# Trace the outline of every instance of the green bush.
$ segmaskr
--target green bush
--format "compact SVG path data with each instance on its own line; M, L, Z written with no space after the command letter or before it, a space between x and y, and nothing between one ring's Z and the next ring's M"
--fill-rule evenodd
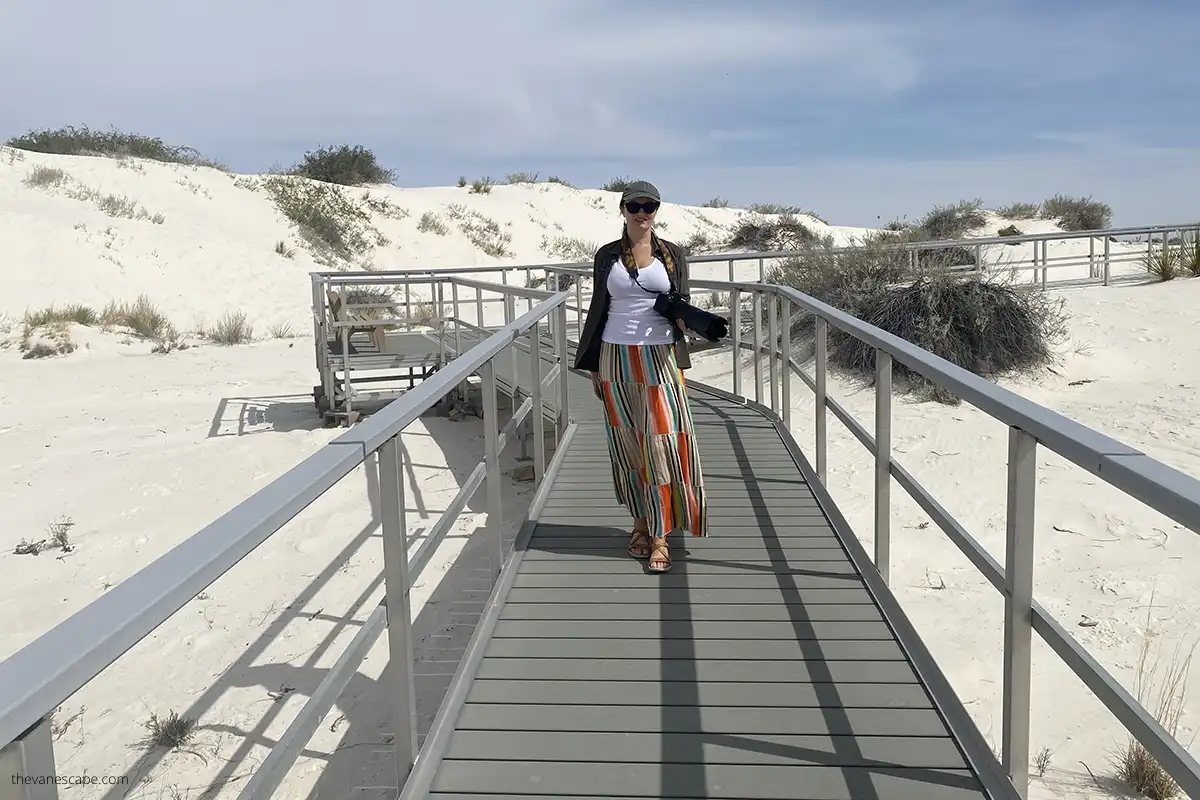
M1103 230L1111 226L1112 208L1107 204L1087 198L1072 197L1059 194L1043 202L1043 216L1056 221L1063 230L1072 231Z
M980 278L955 276L933 260L913 266L908 253L895 247L900 237L884 233L867 236L858 247L836 251L830 238L808 244L797 255L772 270L766 282L785 284L987 378L1041 367L1052 359L1052 346L1065 332L1063 302L1034 288L1011 287ZM875 349L830 326L828 332L830 363L851 373L868 373L874 369ZM893 369L914 386L929 390L930 383L898 362ZM814 318L804 313L792 319L792 330L802 336L811 335ZM931 397L940 401L955 402L944 391L934 390Z
M324 147L305 153L300 163L289 170L290 174L318 181L346 186L357 186L368 184L391 183L396 176L393 172L382 167L377 161L373 152L361 146L342 145L338 147Z
M791 251L817 239L816 235L793 215L787 214L772 218L756 214L743 216L734 227L726 245L729 249L769 252Z
M5 142L7 146L25 151L64 155L99 156L113 158L133 157L168 163L175 163L216 168L227 171L223 165L205 157L192 148L167 144L158 138L120 132L115 129L107 132L94 131L85 126L77 128L69 126L57 129L32 130L21 136L11 138Z
M961 239L985 226L987 219L983 211L983 203L981 199L964 201L948 206L936 207L927 214L917 227L928 240L954 240Z

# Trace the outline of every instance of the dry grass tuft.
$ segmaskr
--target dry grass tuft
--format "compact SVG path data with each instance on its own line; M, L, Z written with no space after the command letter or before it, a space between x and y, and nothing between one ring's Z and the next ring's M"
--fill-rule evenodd
M1151 656L1152 643L1157 635L1151 630L1152 596L1135 677L1135 696L1138 702L1149 710L1157 721L1170 736L1177 738L1186 697L1191 662L1198 643L1193 643L1190 648L1185 648L1182 641L1177 642L1163 674L1159 675L1160 661L1158 655ZM1134 791L1151 800L1171 800L1180 796L1180 787L1141 743L1131 737L1112 762L1116 776Z

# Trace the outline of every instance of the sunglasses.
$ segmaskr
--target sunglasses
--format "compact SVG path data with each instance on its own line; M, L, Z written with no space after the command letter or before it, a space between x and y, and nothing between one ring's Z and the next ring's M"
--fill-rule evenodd
M653 214L659 209L660 203L656 201L633 201L625 203L625 208L629 213L634 214L642 213Z

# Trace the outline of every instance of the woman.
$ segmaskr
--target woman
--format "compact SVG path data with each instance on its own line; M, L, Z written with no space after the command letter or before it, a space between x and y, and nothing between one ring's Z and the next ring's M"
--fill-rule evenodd
M682 369L691 368L685 329L653 310L656 295L673 287L685 297L689 294L688 262L681 248L657 237L652 227L661 202L659 191L650 183L636 180L622 192L620 210L625 222L621 239L602 246L595 254L591 303L579 344L575 368L591 372L594 391L603 403L616 498L635 518L628 551L635 558L648 559L651 572L664 573L672 567L666 535L677 528L706 537L708 525L702 474Z

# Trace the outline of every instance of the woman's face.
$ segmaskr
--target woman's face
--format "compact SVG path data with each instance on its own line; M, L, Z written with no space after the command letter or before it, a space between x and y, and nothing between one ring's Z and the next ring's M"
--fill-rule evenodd
M632 232L640 232L650 229L653 225L654 219L660 203L646 198L635 198L626 202L621 209L627 228Z

